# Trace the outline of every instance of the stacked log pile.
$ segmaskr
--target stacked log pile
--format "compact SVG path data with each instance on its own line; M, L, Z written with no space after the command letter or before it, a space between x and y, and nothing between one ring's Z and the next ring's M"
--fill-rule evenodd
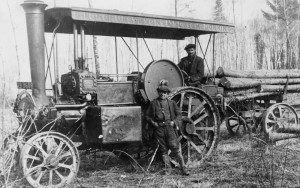
M300 91L300 70L296 69L286 70L266 70L244 71L235 71L226 69L219 67L217 71L217 76L220 80L219 85L224 87L224 93L225 97L236 96L248 96L252 95L256 97L257 96L263 96L271 94L276 94L284 92L284 89L287 88L287 93L296 93Z

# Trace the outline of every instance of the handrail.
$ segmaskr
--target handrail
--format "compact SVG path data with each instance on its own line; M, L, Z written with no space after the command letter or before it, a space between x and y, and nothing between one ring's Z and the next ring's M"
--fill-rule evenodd
M122 77L133 76L137 76L140 74L100 74L100 76L117 76Z
M87 102L86 102L82 104L57 104L56 103L55 108L82 108L86 106L87 106Z

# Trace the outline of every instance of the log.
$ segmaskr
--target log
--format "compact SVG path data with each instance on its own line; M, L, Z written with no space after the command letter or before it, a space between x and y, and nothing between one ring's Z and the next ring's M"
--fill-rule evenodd
M222 67L219 67L217 70L217 77L227 77L246 78L288 78L286 77L293 78L300 78L300 71L299 69L295 69L285 70L287 69L279 70L264 70L246 71L237 71L226 69Z
M215 78L215 79L211 77L203 77L201 81L202 82L206 82L204 83L215 85L219 85L220 84L220 80L222 79L218 78Z
M227 90L229 89L224 90L224 96L227 97L235 96L248 95L253 93L257 93L259 92L258 88L249 88L247 89L233 89Z
M283 85L261 85L259 89L261 93L262 92L280 92L284 91L284 87L286 86ZM288 85L287 90L288 91L294 91L292 92L300 91L300 84L296 84L298 85Z
M214 81L216 82L214 84L218 86L220 83L221 79L217 78L216 77Z
M281 140L289 139L293 138L297 138L300 137L300 134L295 134L283 133L271 132L268 134L269 138L268 139L273 142Z
M276 95L276 93L267 92L265 93L255 93L241 96L237 96L225 97L225 102L228 104L234 101L241 101L251 99L263 97L269 96L268 97Z
M258 81L263 85L285 85L287 81L287 79L285 78L280 79L276 78L278 79L274 78L272 79L268 78L262 79L263 78L259 79L253 79L257 81ZM289 78L288 84L300 84L300 78Z
M220 84L223 86L227 88L232 88L230 89L237 88L251 88L256 87L260 85L260 82L253 79L243 78L237 78L227 77L223 77L222 79L221 77Z
M277 130L276 128L277 133L287 133L300 134L300 125L299 125L294 122L281 122L276 125L278 125Z

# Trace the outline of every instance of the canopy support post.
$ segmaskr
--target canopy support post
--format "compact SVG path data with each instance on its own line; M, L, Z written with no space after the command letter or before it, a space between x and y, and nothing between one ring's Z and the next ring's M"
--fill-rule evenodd
M215 85L215 32L213 35L213 82Z
M209 46L212 34L210 34L210 37L208 43L206 47L205 53L204 53L201 45L199 39L199 35L197 38L198 43L200 47L200 49L203 55L204 60L208 68L209 74L211 75L210 69L207 62L206 58L206 54Z
M140 59L139 58L139 47L138 42L138 38L136 35L136 40L137 54L137 59ZM138 76L140 71L139 70L139 61L137 60L137 68L138 74ZM139 80L139 75L138 78Z
M73 24L73 28L74 44L74 60L75 70L79 69L78 68L78 32L77 28L76 23Z
M118 73L119 75L118 68L118 56L117 43L117 39L115 35L115 45L116 59L116 67L117 81L119 81L119 78Z

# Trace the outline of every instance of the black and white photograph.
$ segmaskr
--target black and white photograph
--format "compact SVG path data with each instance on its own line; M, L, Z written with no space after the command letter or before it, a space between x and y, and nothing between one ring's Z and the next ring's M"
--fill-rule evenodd
M0 184L2 188L96 188L101 187L144 188L149 187L162 188L273 188L300 187L300 66L300 0L0 0Z

